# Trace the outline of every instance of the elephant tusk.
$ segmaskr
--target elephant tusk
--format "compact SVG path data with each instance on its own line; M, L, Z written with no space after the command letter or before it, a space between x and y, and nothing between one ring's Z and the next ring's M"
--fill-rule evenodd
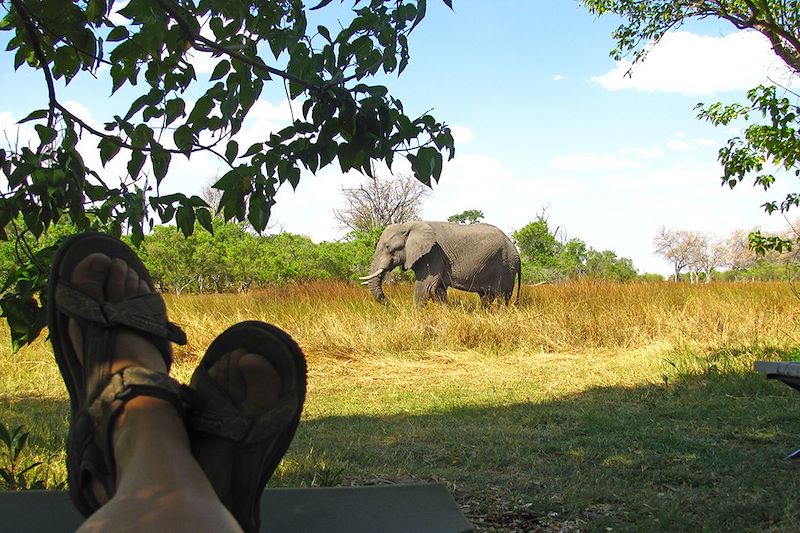
M383 269L378 269L377 271L367 276L359 277L359 279L366 281L370 280L380 275L383 271Z
M368 281L364 281L360 283L363 285L368 285L369 283Z

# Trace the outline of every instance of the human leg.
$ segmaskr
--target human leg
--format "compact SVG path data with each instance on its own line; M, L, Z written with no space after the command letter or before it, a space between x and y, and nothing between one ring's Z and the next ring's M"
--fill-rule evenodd
M72 494L81 511L87 514L99 507L81 527L86 531L126 530L169 531L240 531L238 525L217 497L209 481L192 455L180 408L180 388L166 375L171 358L165 339L178 339L174 329L166 326L166 315L159 309L151 310L161 299L152 297L152 284L141 277L143 266L126 263L121 243L102 236L90 236L74 240L67 249L56 257L50 283L60 285L49 293L51 334L57 359L72 399L73 411L68 452ZM94 244L93 238L114 257L100 253L86 253Z

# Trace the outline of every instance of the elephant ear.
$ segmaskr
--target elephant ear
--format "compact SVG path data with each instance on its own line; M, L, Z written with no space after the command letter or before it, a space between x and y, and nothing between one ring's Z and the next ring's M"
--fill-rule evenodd
M418 221L411 223L405 246L405 258L404 269L410 269L421 257L429 252L436 242L435 233L432 227L424 222Z

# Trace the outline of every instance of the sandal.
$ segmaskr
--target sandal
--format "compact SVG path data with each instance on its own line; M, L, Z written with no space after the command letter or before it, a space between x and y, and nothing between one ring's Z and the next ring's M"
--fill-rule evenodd
M302 351L288 334L273 325L255 321L247 321L232 326L213 341L192 377L189 393L187 426L194 452L199 441L217 438L223 439L233 446L231 454L222 458L227 483L217 478L214 467L203 463L203 458L195 454L215 489L219 498L247 533L259 531L261 495L267 482L285 454L298 426L306 391L306 362ZM229 390L215 380L208 371L225 355L238 349L263 356L275 368L281 380L281 389L277 401L255 416L248 416L231 396Z
M49 332L54 354L70 397L71 420L67 442L67 472L70 497L83 516L88 516L100 507L92 486L92 479L100 482L110 498L116 491L116 468L111 439L114 422L126 403L137 396L151 396L170 401L182 412L184 404L181 386L165 373L140 367L128 367L112 374L110 370L117 333L122 327L131 330L154 344L163 357L168 371L172 361L170 342L186 344L186 336L178 327L167 320L166 307L160 295L154 292L136 296L117 302L98 300L86 294L70 282L73 271L80 261L92 253L103 253L112 259L121 258L153 289L153 283L144 265L132 250L120 240L104 234L88 233L72 237L61 245L53 258L47 292L47 308ZM83 341L83 364L76 353L70 338L68 328L70 319L77 321Z

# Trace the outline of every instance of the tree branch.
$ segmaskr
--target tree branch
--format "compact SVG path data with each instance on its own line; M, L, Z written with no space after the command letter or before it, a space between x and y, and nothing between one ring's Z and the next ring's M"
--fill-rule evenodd
M52 129L55 123L56 93L53 78L48 63L47 59L41 47L39 36L33 23L32 16L27 7L21 0L11 0L22 18L25 27L31 41L31 45L38 60L41 63L45 78L48 92L49 108L47 127ZM45 145L41 143L37 149L37 155L43 151Z
M252 67L302 85L308 90L313 91L322 92L325 87L319 87L295 76L287 72L269 66L261 60L257 61L246 55L226 47L201 35L199 32L195 31L187 21L169 0L155 0L175 21L194 44L201 43L213 51L221 53L238 60Z

